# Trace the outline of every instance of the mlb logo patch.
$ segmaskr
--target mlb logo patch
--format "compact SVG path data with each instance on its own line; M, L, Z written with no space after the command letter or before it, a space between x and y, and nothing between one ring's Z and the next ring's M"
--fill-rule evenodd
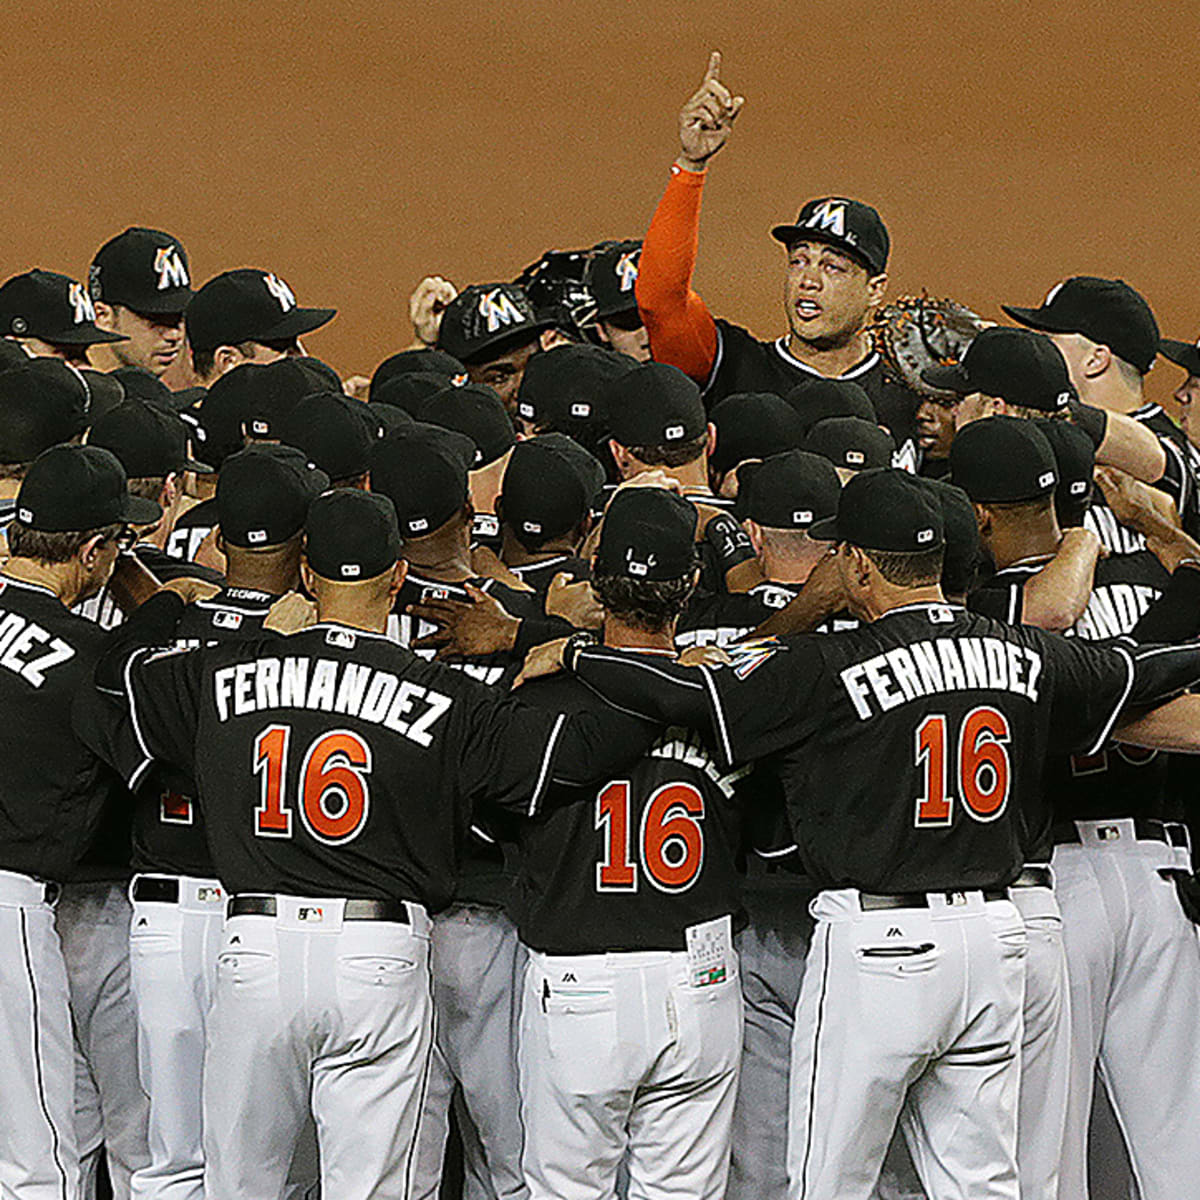
M251 430L255 435L265 436L270 432L268 424L260 420L252 420L251 425Z
M252 530L247 532L247 540L252 544L265 544L267 540L267 531L263 530Z
M239 629L243 621L243 617L240 613L224 611L220 611L213 614L212 621L214 627L231 630L235 630Z
M862 451L848 450L845 455L846 464L853 466L861 466L865 464L865 455Z
M324 917L323 908L304 906L297 909L297 919L302 922L319 923L323 921Z
M923 545L933 542L935 534L933 528L926 528L917 531L916 540L919 545Z
M1107 826L1099 826L1096 830L1096 836L1099 841L1112 841L1121 839L1121 829L1117 826L1105 825Z
M793 512L793 520L795 524L802 525L811 524L813 520L813 514L812 510L798 510Z
M1046 472L1039 476L1038 486L1042 488L1051 487L1054 483L1054 472Z
M664 438L666 441L679 440L683 438L685 430L683 425L673 425L665 428L664 433Z
M339 629L331 629L326 636L326 643L336 648L349 650L354 648L357 640L355 635L350 631Z
M571 416L583 419L590 417L591 413L591 408L590 404L584 403L573 403L570 408Z
M358 578L361 574L361 566L357 564L346 563L341 565L341 576L348 578Z
M220 887L208 886L202 886L197 888L196 897L198 902L203 903L209 903L218 902L223 899L223 892Z
M411 533L418 533L428 530L428 520L424 518L417 518L407 521L407 525Z

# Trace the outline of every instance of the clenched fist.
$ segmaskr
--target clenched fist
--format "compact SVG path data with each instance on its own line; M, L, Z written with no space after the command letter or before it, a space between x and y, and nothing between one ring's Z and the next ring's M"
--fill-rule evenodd
M677 160L678 166L690 171L701 171L713 155L722 148L729 136L733 124L744 105L744 97L732 95L719 79L721 53L715 50L711 55L706 73L699 88L683 107L680 113L680 135L681 153Z
M430 348L436 344L444 311L457 294L454 284L439 276L428 276L421 281L411 295L409 302L410 315L418 342Z

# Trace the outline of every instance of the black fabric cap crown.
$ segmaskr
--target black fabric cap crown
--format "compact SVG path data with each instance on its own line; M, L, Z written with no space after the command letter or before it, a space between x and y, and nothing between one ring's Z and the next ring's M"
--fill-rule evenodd
M468 286L445 308L439 332L438 347L466 364L487 362L510 349L535 340L542 329L549 327L553 322L545 317L539 318L523 288L513 283L494 283Z
M0 336L33 337L54 345L78 346L125 341L127 337L99 329L95 323L95 311L91 298L83 285L66 275L35 269L8 279L0 288Z
M334 391L313 392L300 400L281 422L279 432L282 441L300 450L333 480L344 480L363 475L369 470L371 450L380 436L381 426L369 406Z
M108 448L121 462L129 478L158 477L185 470L211 474L212 468L191 458L188 452L189 428L179 416L140 401L129 400L96 419L88 435L88 444Z
M666 364L650 362L637 367L611 382L604 390L602 402L608 413L608 423L613 439L625 447L668 446L696 439L706 432L707 419L699 387L679 369Z
M825 457L801 450L791 450L767 458L761 463L748 465L739 474L738 512L762 526L780 529L808 529L816 522L833 516L836 512L841 485L835 469Z
M0 373L0 463L17 464L30 462L51 446L68 441L80 435L87 427L91 413L89 389L80 372L57 359L46 358L26 359L22 365Z
M375 370L371 379L368 397L371 401L384 398L376 395L376 390L394 378L407 374L430 374L442 377L444 381L463 383L467 381L467 373L464 363L442 350L431 348L423 348L399 352L384 360Z
M801 382L786 395L785 400L798 412L805 433L820 421L833 417L856 417L872 423L877 423L877 414L868 395L861 385L849 380L814 378Z
M604 469L595 457L571 438L561 433L551 432L517 443L505 472L501 502L503 524L509 525L524 544L536 544L564 534L577 527L590 510L605 481Z
M717 431L715 448L710 460L714 469L722 474L747 459L763 459L786 450L799 448L804 440L804 428L796 410L784 400L772 393L734 393L724 399L712 409L711 420Z
M596 557L595 574L622 576L641 582L673 580L685 576L694 569L697 559L695 540L697 517L695 506L682 497L664 489L635 487L618 490L606 510Z
M171 235L162 231L132 226L103 245L95 256L89 270L88 286L92 300L124 306L138 313L150 316L177 316L183 313L192 297L189 259L181 243Z
M883 468L860 472L847 481L840 494L836 516L813 525L808 532L813 539L843 542L866 549L916 554L944 546L944 522L941 505L924 481L901 469Z
M1008 403L1051 413L1065 410L1077 394L1070 381L1064 357L1051 340L1043 334L1024 329L995 326L981 331L971 342L959 363L926 369L921 376L931 387L964 395L976 393L1002 398Z
M474 442L458 432L415 421L410 431L391 434L377 443L372 452L371 490L388 496L394 504L402 538L422 537L436 532L462 508L468 498L468 475L475 453Z
M1033 421L1007 416L994 416L969 423L957 432L951 445L950 462L952 481L977 503L1020 503L1051 495L1055 490L1058 478L1054 453L1046 436Z
M589 264L586 279L596 303L596 317L603 319L638 310L635 288L638 275L642 241L621 241L596 251Z
M193 350L212 351L223 345L235 346L248 341L267 342L290 341L327 323L336 313L335 309L298 307L293 290L276 274L256 269L239 269L222 273L207 282L195 294L185 310L185 323L189 342Z
M472 469L482 468L496 461L515 445L516 438L511 418L495 390L482 384L469 384L459 387L449 385L426 400L414 415L421 421L458 431L471 439L475 447Z
M801 210L794 225L778 225L771 231L774 238L789 247L798 242L813 240L823 242L842 250L863 263L874 276L886 270L890 247L889 234L877 210L863 202L839 197L826 197L808 201Z
M128 494L126 474L119 461L110 451L96 446L58 445L46 450L31 465L21 485L16 502L16 518L26 527L46 532L80 532L112 524L150 525L160 518L162 510L155 502Z
M833 417L824 419L810 428L804 442L804 449L824 456L836 466L856 471L890 466L896 446L893 437L874 422L855 417Z
M310 505L305 526L305 553L310 567L318 576L338 582L350 582L371 579L394 567L400 555L401 542L394 505L386 496L354 489L335 489L318 496Z

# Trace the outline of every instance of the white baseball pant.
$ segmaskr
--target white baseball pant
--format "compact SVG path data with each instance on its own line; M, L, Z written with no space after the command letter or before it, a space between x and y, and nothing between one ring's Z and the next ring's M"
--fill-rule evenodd
M76 1046L75 1106L77 1137L81 1159L88 1164L81 1174L81 1196L93 1197L101 1140L116 1200L141 1196L131 1188L133 1173L149 1163L148 1132L149 1103L138 1076L137 1024L130 983L129 927L131 910L124 882L73 882L64 886L54 914L67 970Z
M1174 883L1159 872L1176 868L1177 854L1169 842L1139 837L1134 820L1075 821L1080 842L1056 845L1054 859L1059 903L1062 909L1071 1001L1072 1039L1071 1080L1060 1194L1069 1197L1087 1195L1087 1139L1096 1064L1127 1144L1141 1200L1174 1200L1190 1193L1200 1179L1200 942L1179 904Z
M285 1187L296 1146L310 1112L317 1123L322 1195L343 1200L409 1199L417 1129L432 1043L432 1003L429 964L429 920L422 906L407 903L408 923L344 919L345 900L275 896L276 916L228 916L218 957L215 999L209 1018L203 1089L205 1195L215 1200L278 1200Z
M616 1191L618 1169L624 1156L629 1175L628 1200L663 1200L685 1196L690 1200L722 1200L727 1182L733 1109L742 1048L742 998L735 969L723 982L697 987L690 984L687 953L627 952L580 956L552 956L531 952L523 994L520 1046L522 1110L526 1131L524 1164L531 1200L610 1200Z
M451 1102L458 1088L456 1109L461 1129L464 1159L464 1200L526 1200L528 1193L521 1169L523 1139L517 1071L517 1020L520 980L524 972L525 952L512 922L502 909L460 902L437 914L432 921L432 960L436 1021L435 1045L419 1137L413 1200L436 1200L441 1180Z
M67 976L47 885L22 874L0 870L0 1098L0 1195L13 1200L75 1200L79 1182L79 1162L73 1111L75 1062Z
M1026 934L1020 915L1009 899L986 899L981 892L930 893L925 908L863 909L870 900L851 888L821 892L811 907L817 922L796 1015L790 1088L788 1165L790 1200L868 1200L899 1118L926 1192L937 1200L1018 1200L1016 1133Z

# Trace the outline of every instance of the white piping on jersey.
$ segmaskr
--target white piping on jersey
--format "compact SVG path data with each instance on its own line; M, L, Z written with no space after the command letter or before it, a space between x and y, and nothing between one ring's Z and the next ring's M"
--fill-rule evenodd
M154 759L146 742L138 719L136 695L132 685L131 673L133 666L137 659L149 653L149 648L142 648L130 655L126 662L123 672L126 700L136 741L143 755L143 761L131 774L126 783L130 790L134 792Z
M1119 646L1112 646L1113 650L1122 657L1126 665L1127 671L1127 678L1125 687L1117 703L1112 710L1100 734L1091 747L1084 752L1084 757L1097 754L1109 739L1112 730L1133 687L1135 676L1134 661L1128 651Z
M817 378L829 378L847 380L856 378L867 373L877 365L880 360L878 352L872 351L858 364L837 376L827 376L794 356L787 347L788 335L781 335L773 344L777 353L788 365L805 372Z
M880 620L894 614L921 610L946 609L964 611L964 606L947 601L926 601L922 602L914 602L893 608L882 614L875 620Z
M6 586L16 586L20 588L25 588L34 591L45 593L61 603L61 598L52 590L46 586L24 581L12 576L5 572L0 572L3 578L3 581Z
M717 732L721 740L721 744L727 763L732 765L735 760L729 732L719 695L709 669L701 663L700 670L704 686L717 721Z
M753 851L757 857L770 860L770 859L781 858L792 854L798 852L798 845L793 843L784 848L769 850L756 849Z
M525 571L537 570L552 566L567 560L570 556L564 553L547 559L518 566L513 566L507 567L511 572L520 578Z
M316 622L306 629L297 632L307 632L318 629L344 630L355 635L388 642L395 644L393 640L384 633L364 630L341 622L331 621Z
M543 792L549 780L551 764L554 756L554 752L566 721L566 714L561 713L557 716L546 745L534 790L531 795L526 815L532 817L536 815Z

